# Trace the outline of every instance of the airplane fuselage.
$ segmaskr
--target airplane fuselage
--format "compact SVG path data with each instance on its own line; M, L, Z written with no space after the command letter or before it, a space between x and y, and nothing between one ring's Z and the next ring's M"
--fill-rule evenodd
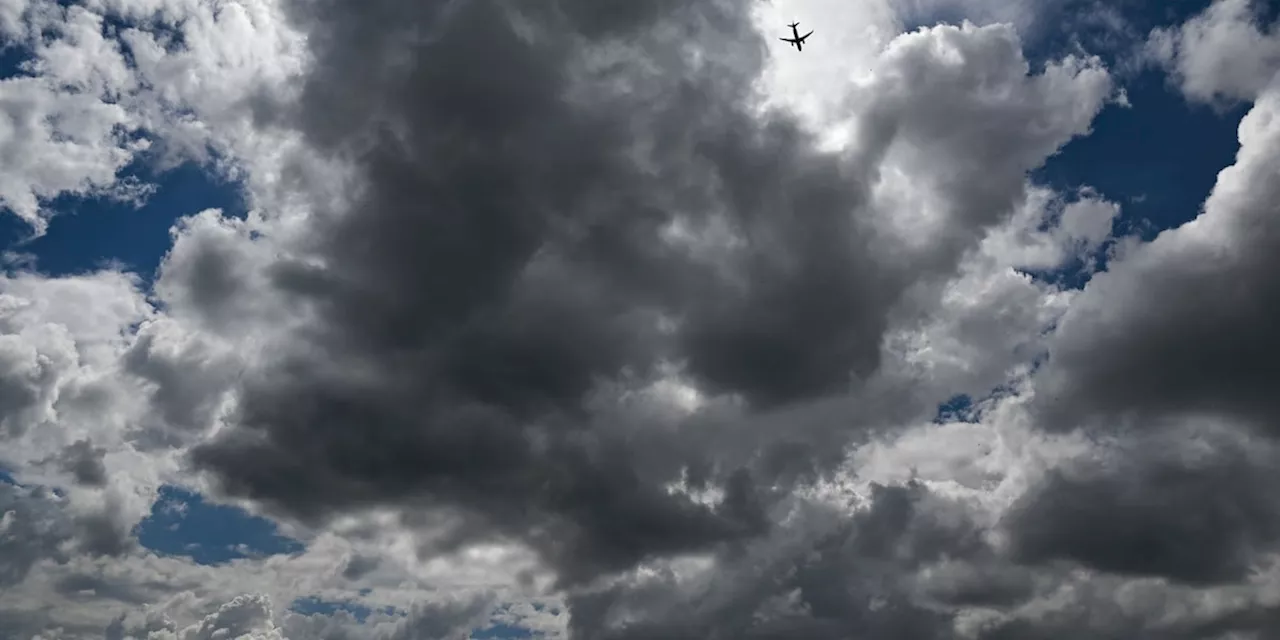
M812 31L802 36L799 34L797 29L798 23L787 25L793 29L793 38L779 38L782 40L796 47L798 51L802 51L804 41L813 33Z

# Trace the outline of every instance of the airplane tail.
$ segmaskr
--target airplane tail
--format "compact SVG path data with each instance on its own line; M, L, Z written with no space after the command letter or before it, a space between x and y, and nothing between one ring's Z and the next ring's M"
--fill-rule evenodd
M797 22L798 23L794 23L787 25L787 26L792 28L797 27L799 23Z

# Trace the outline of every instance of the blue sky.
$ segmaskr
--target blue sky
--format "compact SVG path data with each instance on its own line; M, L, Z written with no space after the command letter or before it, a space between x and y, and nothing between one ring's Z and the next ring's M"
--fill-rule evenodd
M11 214L0 219L0 240L7 250L34 255L38 271L48 275L57 276L91 271L114 260L149 281L171 243L169 229L177 218L210 208L218 208L230 215L242 214L244 205L236 185L221 179L217 174L193 163L186 163L157 175L140 163L138 169L129 173L158 187L141 207L109 200L63 196L54 200L50 207L59 213L54 216L45 235L32 239L29 226Z
M1075 140L1033 175L1037 181L1067 192L1085 184L1124 206L1119 228L1138 232L1146 237L1194 218L1220 170L1231 163L1236 150L1236 128L1246 109L1243 105L1223 112L1185 102L1160 71L1148 69L1121 79L1132 107L1109 106L1095 121L1093 135ZM169 228L177 218L209 208L220 208L233 215L244 215L244 202L237 185L222 180L207 168L188 163L155 175L143 162L126 172L158 187L142 207L95 199L62 197L49 204L57 213L44 236L30 240L28 227L13 215L0 215L0 242L4 249L34 255L36 271L55 276L90 271L110 262L119 262L146 279L151 278L170 244ZM141 544L157 553L189 557L200 564L215 564L250 556L294 553L303 549L303 543L283 537L272 523L235 508L209 504L203 496L179 487L165 486L148 517L136 529ZM1125 16L1141 34L1158 25L1176 24L1207 6L1207 1L1128 4ZM1059 34L1048 33L1033 41L1027 56L1038 61L1062 52L1070 43ZM371 613L367 607L302 598L291 605L295 611L314 613L346 608L361 619ZM504 624L477 630L473 638L532 638L531 633ZM20 74L21 52L12 49L0 52L0 77ZM1122 59L1129 50L1098 50L1112 65ZM964 411L969 399L959 397L939 412ZM1037 274L1046 278L1071 281L1073 274ZM0 472L0 481L12 480Z
M280 534L275 524L268 520L250 515L238 508L206 503L200 494L179 487L163 486L149 516L140 523L137 529L137 537L142 545L159 553L189 557L199 564L216 564L239 558L297 552L304 548L303 544Z

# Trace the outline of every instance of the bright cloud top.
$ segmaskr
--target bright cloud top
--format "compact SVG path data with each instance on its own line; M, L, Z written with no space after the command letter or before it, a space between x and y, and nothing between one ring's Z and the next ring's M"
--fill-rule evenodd
M1269 496L1280 463L1270 330L1280 313L1273 261L1280 164L1280 33L1246 0L1218 0L1186 20L1136 36L1120 15L1087 3L728 1L409 2L401 0L28 0L0 4L0 33L19 65L0 85L0 208L43 235L69 198L143 201L158 189L136 175L192 163L238 182L250 211L184 210L156 274L105 268L52 277L18 249L8 255L0 299L0 637L80 639L809 638L1238 638L1280 630L1280 506ZM1108 108L1128 108L1124 75L1082 45L1033 57L1049 19L1079 14L1063 24L1105 24L1121 68L1149 62L1191 103L1248 104L1237 153L1194 221L1147 238L1119 231L1125 208L1089 184L1062 189L1035 176ZM779 25L798 19L817 31L803 54L775 47Z

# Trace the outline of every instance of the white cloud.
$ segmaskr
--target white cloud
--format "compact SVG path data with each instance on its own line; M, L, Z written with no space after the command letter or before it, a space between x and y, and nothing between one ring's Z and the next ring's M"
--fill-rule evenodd
M28 222L38 234L44 232L50 212L42 208L41 202L63 194L116 197L132 200L144 194L145 190L133 183L117 183L117 175L148 143L144 140L131 140L129 134L137 128L137 122L119 105L104 102L95 95L60 91L44 78L18 77L0 80L0 154L7 158L4 175L0 177L0 203Z
M253 128L255 99L281 92L302 67L301 40L286 27L277 5L266 0L217 3L195 0L179 2L97 1L64 7L50 0L39 0L24 8L9 2L0 13L1 31L32 53L24 75L0 80L0 155L8 159L0 183L0 204L26 220L37 234L44 232L51 214L45 203L62 194L140 201L150 193L150 186L119 178L129 164L144 157L162 167L185 160L208 161L210 148L235 157L260 141ZM144 22L156 19L175 28L182 43L138 28L106 28L106 17Z
M1120 213L1120 205L1107 201L1088 189L1069 201L1047 189L1036 188L1029 191L1027 201L1015 213L1013 224L1001 228L986 238L987 251L1004 258L1009 266L1037 270L1054 270L1067 266L1070 261L1083 261L1085 268L1091 270L1088 261L1092 254L1102 248L1111 237L1113 223ZM1046 227L1045 222L1054 222Z
M1157 29L1152 32L1147 44L1147 55L1170 69L1184 94L1194 100L1213 103L1224 101L1253 100L1269 85L1273 83L1280 70L1280 30L1274 25L1266 27L1260 24L1259 6L1252 0L1216 0L1205 11L1178 27Z

